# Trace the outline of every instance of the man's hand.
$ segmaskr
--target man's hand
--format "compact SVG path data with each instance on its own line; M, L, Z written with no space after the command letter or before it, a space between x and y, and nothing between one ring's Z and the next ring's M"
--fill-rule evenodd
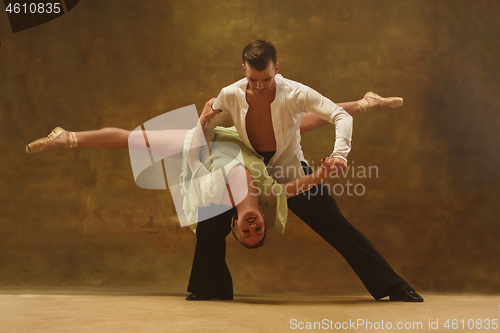
M331 157L326 157L321 160L321 165L327 172L329 177L330 176L339 174L343 172L347 169L347 165L345 161L342 159L337 157L333 158Z
M200 120L201 122L205 122L217 114L218 114L222 111L220 110L214 110L213 111L212 106L215 100L215 98L212 98L206 103L204 108L200 116Z

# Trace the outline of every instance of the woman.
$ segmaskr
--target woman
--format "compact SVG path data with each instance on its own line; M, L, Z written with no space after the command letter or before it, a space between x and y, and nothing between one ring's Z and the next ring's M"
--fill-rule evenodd
M204 162L200 161L201 147L205 147L202 130L207 122L216 112L211 107L213 100L207 102L200 118L199 126L192 130L144 131L131 131L115 128L105 128L95 131L69 132L59 127L55 128L49 136L30 143L26 148L27 152L32 153L66 147L123 148L138 146L137 142L146 140L147 146L162 146L162 156L171 156L178 152L183 151L182 193L184 197L183 210L190 221L198 222L197 208L213 203L235 207L238 213L232 222L233 233L238 241L248 248L255 248L261 246L267 232L266 221L274 232L283 234L286 221L287 212L286 199L322 182L331 173L336 171L327 168L329 158L322 160L322 166L315 173L280 185L268 175L262 157L254 153L243 145L237 132L233 129L217 128L215 142L209 158L202 158ZM360 101L337 104L353 115L374 109L399 107L403 102L401 98L383 98L369 91ZM306 113L301 122L301 133L322 125L329 123L313 114Z

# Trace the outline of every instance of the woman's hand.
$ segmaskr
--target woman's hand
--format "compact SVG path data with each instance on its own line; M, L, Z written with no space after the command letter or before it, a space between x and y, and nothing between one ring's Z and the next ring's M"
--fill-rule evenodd
M321 171L325 176L326 177L339 174L340 173L344 172L347 168L346 162L342 159L337 157L334 158L330 157L326 157L321 160Z
M206 103L204 108L200 116L200 122L205 122L207 121L217 114L218 114L222 111L220 110L213 110L212 106L215 100L215 98L212 98Z
M321 161L321 167L317 169L314 173L308 175L288 182L284 186L287 199L302 192L309 190L313 186L318 185L330 176L335 175L339 173L344 171L346 167L345 161L340 158L325 157Z

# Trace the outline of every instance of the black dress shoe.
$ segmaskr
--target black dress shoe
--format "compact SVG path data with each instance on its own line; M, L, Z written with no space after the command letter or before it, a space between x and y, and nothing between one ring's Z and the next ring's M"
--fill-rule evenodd
M186 296L185 300L186 299L188 301L200 301L219 300L231 300L234 298L232 297L212 297L212 298L201 295L191 293L190 295Z
M409 286L400 292L389 295L390 299L390 301L395 301L414 302L422 302L424 301L423 297L418 294L413 288Z
M205 296L195 294L191 294L185 297L187 298L184 298L188 301L204 301L209 300L212 298L203 297Z

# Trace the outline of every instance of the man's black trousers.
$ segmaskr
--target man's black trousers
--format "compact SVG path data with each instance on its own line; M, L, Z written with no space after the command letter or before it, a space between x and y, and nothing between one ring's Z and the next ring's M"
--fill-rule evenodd
M288 199L288 207L294 213L341 254L356 273L372 296L376 299L388 296L390 287L407 283L391 267L366 237L347 221L340 211L325 185L313 187L308 191ZM225 260L226 243L225 238L231 232L230 227L231 217L237 212L235 208L197 224L197 241L189 285L188 292L212 298L233 298L233 289L231 276ZM214 207L199 208L200 216ZM313 171L303 162L303 167L306 175Z

